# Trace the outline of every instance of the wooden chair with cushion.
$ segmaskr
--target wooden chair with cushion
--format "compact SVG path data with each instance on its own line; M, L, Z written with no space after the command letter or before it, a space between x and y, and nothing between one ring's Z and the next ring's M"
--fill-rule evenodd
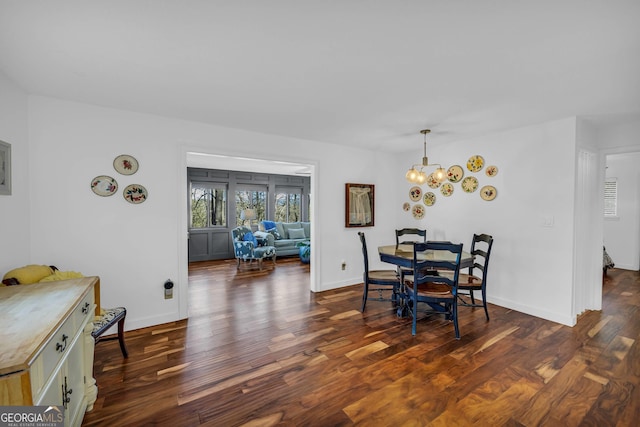
M364 261L364 268L363 279L364 285L361 311L364 312L368 297L369 291L378 291L378 296L377 301L388 301L397 302L400 283L397 271L393 269L383 270L369 270L368 254L365 236L364 232L358 232L359 237L362 245L362 250ZM382 293L386 291L391 291L391 298L384 298ZM374 285L374 288L370 288L370 285Z
M426 242L426 229L410 228L404 228L395 230L396 238L396 245L405 244L411 244L417 242ZM405 236L418 236L411 239L406 240Z
M468 269L468 273L461 273L459 276L458 289L459 291L458 296L460 305L471 307L483 307L488 321L489 317L486 298L486 291L488 267L493 241L493 237L486 234L474 234L472 242L471 255L474 256L474 265ZM482 304L477 304L474 297L474 291L480 291L482 298Z
M93 319L93 329L91 334L96 344L101 340L103 334L113 326L117 324L117 338L119 342L120 348L124 358L129 357L124 338L124 325L127 312L125 307L117 307L115 308L105 309L101 310L101 314Z
M426 239L427 229L409 228L403 228L395 230L396 240L396 246L403 244L412 244L418 242L426 243ZM398 272L400 276L401 282L404 275L409 275L414 274L412 270L405 268L398 267Z
M453 321L456 339L460 338L458 323L457 298L458 280L462 249L463 245L449 242L428 242L414 244L413 274L404 278L403 291L407 310L412 317L412 334L416 335L417 320L419 312L419 304L425 304L429 307L421 312L432 314L444 314L446 318ZM451 260L445 261L438 261L431 259L425 259L421 254L426 251L447 251L451 253ZM439 271L447 274L438 274Z

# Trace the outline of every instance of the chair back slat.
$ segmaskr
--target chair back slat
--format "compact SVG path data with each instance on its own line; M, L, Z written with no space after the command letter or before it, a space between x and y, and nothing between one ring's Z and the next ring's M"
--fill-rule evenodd
M395 230L396 238L396 245L403 244L418 242L426 242L426 229L410 228L404 228ZM417 236L423 239L418 239L406 240L400 241L400 238L408 235Z

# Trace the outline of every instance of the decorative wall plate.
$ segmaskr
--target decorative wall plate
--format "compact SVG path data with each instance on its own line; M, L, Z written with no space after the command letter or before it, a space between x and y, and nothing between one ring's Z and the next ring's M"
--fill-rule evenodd
M115 170L119 173L125 175L131 175L136 173L138 169L138 164L137 160L133 157L129 155L120 155L115 158L113 164Z
M427 183L429 187L434 189L439 187L441 184L441 182L435 177L434 173L432 173L428 175L427 179Z
M436 200L436 195L432 192L426 192L423 199L425 205L428 206L432 206L435 204Z
M409 191L409 196L412 201L417 201L421 200L422 196L422 191L420 187L416 186L413 186Z
M131 184L126 187L123 191L123 197L130 203L135 204L139 204L144 202L147 198L148 194L146 189L144 186L137 184Z
M449 183L446 183L442 185L440 189L442 194L447 197L452 195L451 194L453 193L454 189L453 185Z
M471 176L464 178L461 184L463 191L470 193L475 192L478 187L478 181L475 177Z
M117 181L113 178L105 175L101 175L94 178L91 182L91 188L94 193L100 196L104 196L104 197L113 195L117 191L118 187Z
M458 165L454 165L449 168L447 172L447 178L450 182L455 183L459 182L463 177L464 175L464 171L462 167Z
M490 201L494 199L497 195L497 191L495 187L491 186L483 186L480 191L480 195L483 200Z
M483 168L484 164L484 160L482 156L478 155L474 155L469 158L467 162L467 169L472 172L477 172L481 170Z
M414 205L412 209L412 213L414 218L417 219L422 219L424 216L425 212L425 208L421 205Z
M410 209L410 204L408 202L404 202L406 203L403 203L403 210L405 211L409 211Z
M485 174L490 177L493 177L497 175L498 174L498 170L497 166L491 165L493 166L487 166L487 168L485 170Z

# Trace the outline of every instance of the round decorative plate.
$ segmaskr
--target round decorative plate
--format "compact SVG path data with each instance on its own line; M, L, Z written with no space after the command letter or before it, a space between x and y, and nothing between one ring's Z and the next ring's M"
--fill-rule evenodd
M138 164L137 160L133 157L129 155L120 155L115 158L113 164L115 170L119 173L125 175L131 175L136 173L138 169Z
M495 166L491 165L493 166L488 166L485 170L485 174L490 177L493 177L497 175L498 174L498 170L497 166Z
M412 213L414 218L417 219L421 219L423 218L425 213L425 209L423 206L419 205L414 205L412 209Z
M117 181L111 177L102 175L94 178L91 182L91 188L94 193L100 196L104 196L104 197L113 195L117 191L118 187Z
M481 170L483 168L484 164L484 160L482 156L478 155L473 155L475 156L470 157L467 162L467 169L472 172L477 172Z
M470 193L475 192L478 186L478 181L475 177L471 176L464 178L461 184L463 191Z
M432 192L426 192L423 199L425 205L428 206L432 206L435 204L436 200L436 195Z
M410 209L410 204L407 202L403 203L403 207L402 205L404 211L409 211Z
M449 196L453 193L454 189L453 185L449 183L446 183L442 185L440 189L443 195L448 197Z
M494 199L497 195L497 191L495 187L491 186L483 186L480 191L480 195L483 200L490 201Z
M409 196L412 201L417 201L421 200L422 196L422 191L420 187L416 186L413 186L409 191Z
M126 187L123 191L123 197L130 203L135 204L139 204L144 202L147 198L148 194L146 189L144 186L137 184L131 184Z
M458 165L454 165L449 168L447 172L447 177L450 182L455 183L459 182L463 177L464 175L464 171L462 167Z
M434 189L439 187L441 184L441 183L436 177L434 174L435 173L432 173L428 175L427 179L427 183L429 187Z

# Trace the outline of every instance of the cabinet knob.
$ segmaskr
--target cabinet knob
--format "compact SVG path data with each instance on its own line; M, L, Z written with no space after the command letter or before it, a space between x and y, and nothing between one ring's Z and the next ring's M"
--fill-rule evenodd
M86 314L87 313L90 306L91 305L87 302L85 302L85 303L81 310L83 314Z

